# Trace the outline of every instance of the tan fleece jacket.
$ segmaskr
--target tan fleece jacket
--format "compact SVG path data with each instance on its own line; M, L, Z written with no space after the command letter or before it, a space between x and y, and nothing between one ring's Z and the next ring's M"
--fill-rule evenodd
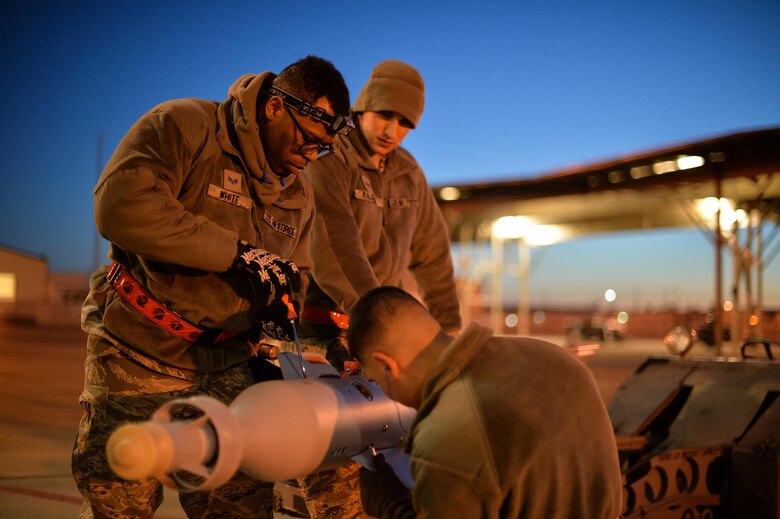
M254 328L259 305L252 300L250 286L233 272L226 272L236 254L238 238L283 257L292 259L304 273L311 269L309 237L314 213L313 191L305 177L282 180L268 169L255 115L257 97L263 82L272 80L270 72L243 76L230 87L227 99L222 103L193 99L181 99L162 103L141 117L124 136L103 172L95 189L95 220L99 231L110 243L109 258L121 263L153 296L193 324L240 333ZM247 359L252 349L239 337L216 345L191 345L147 320L121 298L105 280L105 266L94 273L83 313L83 329L110 339L116 346L153 369L159 363L203 372L218 371Z
M384 171L380 173L371 161L360 131L356 129L347 137L338 137L335 153L308 166L305 172L314 190L317 210L312 238L313 278L307 297L308 304L348 312L362 294L378 286L397 286L420 294L425 304L444 329L460 329L461 320L454 279L447 229L443 217L422 171L411 154L403 148L396 149L387 156ZM409 271L418 287L408 287Z
M612 519L619 516L622 505L622 482L616 445L610 420L591 373L583 364L561 348L547 342L525 337L493 337L490 329L472 323L444 351L426 380L419 409L410 435L411 467L414 479L413 502L418 517L451 517L576 519ZM403 516L403 510L385 516Z

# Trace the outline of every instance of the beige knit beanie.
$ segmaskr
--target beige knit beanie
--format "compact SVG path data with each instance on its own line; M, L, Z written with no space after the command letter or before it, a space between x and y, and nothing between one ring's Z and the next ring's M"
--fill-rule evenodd
M354 104L353 111L357 112L374 111L372 112L389 111L397 113L409 121L413 127L417 127L424 108L424 82L418 71L412 66L398 60L385 60L375 66L368 81L359 92Z

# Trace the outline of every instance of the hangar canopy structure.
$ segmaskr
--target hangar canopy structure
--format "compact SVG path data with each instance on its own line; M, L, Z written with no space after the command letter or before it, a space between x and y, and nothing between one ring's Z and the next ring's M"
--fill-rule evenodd
M518 332L527 334L530 305L528 299L529 246L550 244L585 234L672 227L697 227L709 236L714 246L715 285L714 326L717 348L721 348L724 297L722 251L730 251L734 261L733 282L728 294L738 319L731 319L732 337L742 337L747 333L760 334L763 311L763 270L780 250L780 128L764 128L624 154L614 159L589 164L576 164L537 178L438 187L434 189L447 222L453 243L490 242L492 256L490 303L494 326L499 324L502 307L500 274L503 267L503 250L507 240L516 241L520 248L518 313L520 318ZM465 307L473 296L473 283L465 282L461 294Z

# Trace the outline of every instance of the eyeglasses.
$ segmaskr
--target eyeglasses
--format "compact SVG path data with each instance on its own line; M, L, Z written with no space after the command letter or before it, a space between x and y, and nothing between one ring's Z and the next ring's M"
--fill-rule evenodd
M324 157L333 152L334 148L332 144L323 144L309 136L302 128L293 114L289 107L285 103L285 108L290 115L294 124L303 137L304 141L299 148L297 153L300 155L305 157L309 155L313 152L316 152L317 159Z
M284 104L293 108L315 121L324 125L329 132L347 136L356 126L350 118L342 115L331 114L285 91L273 86L269 86L266 91L270 96L277 96L281 98Z

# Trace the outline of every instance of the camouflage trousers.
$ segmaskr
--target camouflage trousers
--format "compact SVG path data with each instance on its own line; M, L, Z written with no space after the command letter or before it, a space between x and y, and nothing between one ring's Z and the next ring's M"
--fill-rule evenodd
M248 367L241 365L219 373L185 378L160 373L143 366L112 347L106 340L94 335L89 335L88 351L103 351L100 355L89 357L85 367L85 384L80 400L83 412L72 456L72 474L84 499L80 518L150 518L163 501L162 485L155 479L132 482L123 480L113 473L108 464L105 449L108 438L117 427L128 422L145 421L163 404L174 399L200 394L208 395L228 404L244 389L253 383ZM181 492L178 499L189 518L273 518L273 483L259 481L239 472L226 484L212 491Z
M371 517L364 513L360 497L359 476L360 465L354 462L328 470L309 475L297 480L306 504L309 515L312 519L358 518L366 518Z
M311 519L360 518L370 517L363 510L360 498L359 479L360 464L352 462L346 465L306 476L297 480ZM325 338L309 337L301 337L302 350L319 352L325 355L334 366L341 371L345 360L349 358L346 342L343 336Z

